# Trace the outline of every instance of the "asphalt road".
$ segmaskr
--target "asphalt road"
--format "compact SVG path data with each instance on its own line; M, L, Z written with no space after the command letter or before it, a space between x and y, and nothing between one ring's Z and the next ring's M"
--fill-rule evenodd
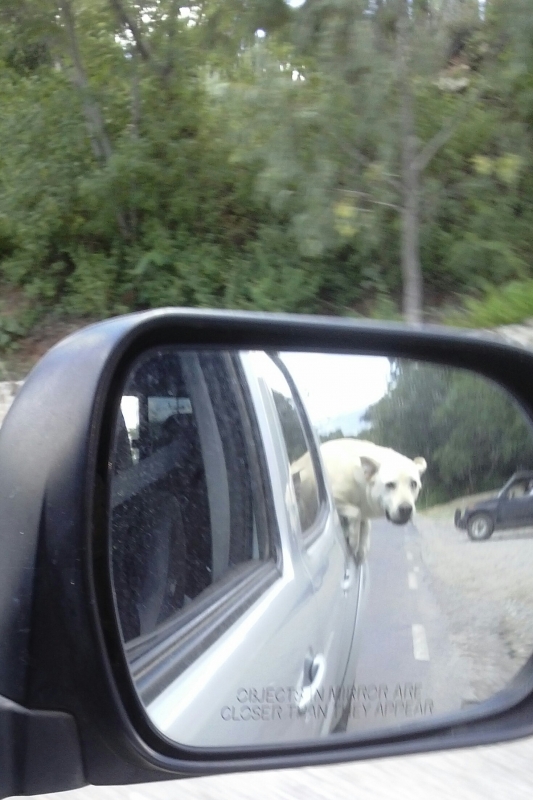
M413 523L400 527L383 520L374 520L372 528L372 537L368 560L368 593L363 611L361 637L358 654L357 705L353 708L348 727L349 731L390 728L424 718L433 717L461 710L468 702L469 690L463 674L460 655L453 647L445 618L432 591L432 585L421 557L419 535Z

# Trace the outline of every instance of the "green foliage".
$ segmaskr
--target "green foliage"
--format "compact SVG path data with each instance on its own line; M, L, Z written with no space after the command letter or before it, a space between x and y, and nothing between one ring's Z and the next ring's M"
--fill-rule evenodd
M0 316L0 348L4 350L14 346L16 342L17 338L21 337L26 332L17 320L15 320L9 317Z
M460 312L450 313L445 320L450 324L463 327L490 328L502 325L518 323L533 317L533 280L513 281L502 287L489 287L481 298L467 298L464 302L464 307Z
M487 490L504 483L517 469L533 469L533 430L513 400L494 384L474 374L412 362L397 361L394 366L388 394L368 410L365 420L368 428L359 436L396 450L412 458L421 455L429 462L424 479L425 497L421 497L422 505L437 502L444 502L458 496Z
M328 441L340 439L344 438L343 430L339 429L335 429L337 430L331 432L327 434L320 434L320 443L324 443Z
M27 336L36 321L36 312L30 308L20 309L15 313L4 303L0 304L0 350L5 351L13 351L17 349L20 340ZM0 373L2 375L3 365L0 360Z
M397 319L402 285L398 177L400 166L396 37L400 3L372 3L366 0L319 0L294 9L281 0L214 0L179 11L174 0L161 0L149 6L122 0L143 39L138 46L108 0L71 0L75 49L62 8L56 0L4 0L0 16L0 281L21 288L36 310L98 318L123 311L169 304L333 313ZM433 2L415 4L411 32L417 42L409 65L419 141L429 141L461 106L465 76L480 89L460 124L426 169L422 188L420 244L422 267L429 296L436 302L464 293L484 296L466 303L466 324L492 325L531 316L533 293L533 43L531 16L525 0L491 4L485 20L480 18L477 4L451 0L447 18ZM4 331L0 343L16 340L18 333Z
M386 320L401 321L402 317L397 303L395 303L391 296L386 293L379 293L376 298L369 315L372 318L378 320Z

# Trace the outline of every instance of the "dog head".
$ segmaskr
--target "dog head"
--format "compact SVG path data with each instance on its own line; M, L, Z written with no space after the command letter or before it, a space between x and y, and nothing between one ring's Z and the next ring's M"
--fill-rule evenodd
M425 459L421 457L410 459L391 451L380 463L375 458L361 457L362 468L369 487L369 494L371 499L381 510L390 522L397 524L405 524L411 519L415 510L415 506L421 487L421 477L425 471L427 466Z

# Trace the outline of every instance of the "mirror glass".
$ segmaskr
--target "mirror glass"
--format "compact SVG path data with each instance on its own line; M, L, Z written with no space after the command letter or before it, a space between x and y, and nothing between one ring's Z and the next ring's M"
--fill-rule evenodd
M171 740L186 746L223 747L305 741L331 735L366 735L469 713L520 682L521 671L533 650L533 439L526 415L499 386L475 374L427 363L361 355L182 350L172 347L148 350L133 365L118 399L109 472L108 510L111 572L118 625L135 690L154 727Z

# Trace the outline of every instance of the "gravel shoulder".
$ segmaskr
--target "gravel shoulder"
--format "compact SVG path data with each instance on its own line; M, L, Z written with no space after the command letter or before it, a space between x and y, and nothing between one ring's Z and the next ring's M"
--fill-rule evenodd
M453 523L453 512L449 513L443 508L418 514L416 524L420 534L421 556L433 594L446 620L452 645L461 658L473 703L486 700L507 685L533 653L533 528L495 532L489 541L472 542L464 531L457 530Z

